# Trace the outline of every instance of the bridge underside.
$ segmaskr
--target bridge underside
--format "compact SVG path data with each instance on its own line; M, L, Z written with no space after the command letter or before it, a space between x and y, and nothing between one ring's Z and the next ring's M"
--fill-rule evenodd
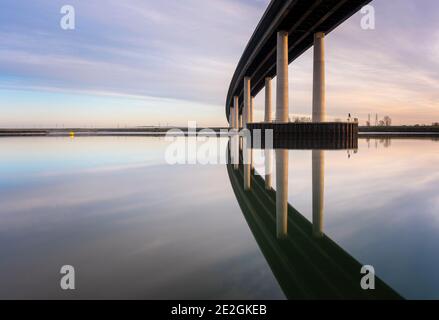
M238 95L240 103L240 114L242 111L243 93L243 81L244 77L252 78L251 87L251 96L256 96L264 86L265 77L276 77L276 35L278 31L283 30L288 31L288 59L290 63L313 45L313 37L316 32L321 32L328 34L340 24L357 12L363 6L367 4L372 0L272 0L252 36L238 64L230 85L226 103L226 116L229 120L229 110L233 103L232 98Z

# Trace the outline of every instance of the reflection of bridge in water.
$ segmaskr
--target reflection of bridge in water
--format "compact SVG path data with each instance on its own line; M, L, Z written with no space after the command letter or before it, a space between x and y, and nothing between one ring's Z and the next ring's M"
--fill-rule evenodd
M272 150L264 150L265 156L266 175L264 180L260 175L256 175L251 163L243 164L244 153L235 139L229 146L229 160L233 159L239 153L239 163L227 165L228 174L236 197L247 222L258 244L287 298L296 299L401 299L400 295L376 276L374 290L363 290L360 285L361 278L365 275L360 273L362 265L323 233L324 158L324 150L312 150L313 218L312 224L288 203L288 149L275 149L276 163L276 192L271 186L271 174Z

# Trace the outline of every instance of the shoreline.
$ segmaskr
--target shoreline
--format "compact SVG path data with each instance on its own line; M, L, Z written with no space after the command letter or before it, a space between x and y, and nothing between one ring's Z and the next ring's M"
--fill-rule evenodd
M16 128L10 129L0 129L0 137L46 137L81 136L143 136L160 137L165 136L169 130L181 130L180 134L188 136L188 127L166 127L161 128L155 127L141 127L139 128L70 128L60 129L56 128L28 129L20 129ZM432 137L439 138L439 126L403 126L381 127L369 127L359 126L359 138L388 137ZM206 129L211 130L211 134L217 136L222 135L220 130L229 130L229 128L223 127L215 127L211 128L196 128L197 133Z

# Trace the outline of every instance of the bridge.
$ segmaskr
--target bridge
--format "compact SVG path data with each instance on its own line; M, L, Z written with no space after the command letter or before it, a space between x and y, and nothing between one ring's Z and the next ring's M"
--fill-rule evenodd
M312 123L321 123L326 121L324 40L326 35L372 0L272 0L269 4L247 45L240 59L231 81L227 96L225 109L227 119L231 127L236 129L247 128L253 121L254 98L265 86L265 112L264 123L289 123L288 85L288 65L313 45L314 49L313 92ZM277 75L275 118L273 117L271 80Z
M236 197L246 220L261 250L284 293L288 299L403 299L399 294L379 278L375 276L375 290L363 290L360 285L362 264L323 233L323 200L324 150L313 150L313 222L309 222L305 217L287 202L286 192L283 187L288 173L282 168L276 171L276 181L283 180L282 184L277 186L276 192L271 186L271 175L266 173L265 180L252 169L250 175L246 172L247 165L242 163L242 149L239 164L228 162L227 169L230 181ZM230 161L233 156L232 142L228 149ZM276 155L284 158L288 161L288 154L284 152Z

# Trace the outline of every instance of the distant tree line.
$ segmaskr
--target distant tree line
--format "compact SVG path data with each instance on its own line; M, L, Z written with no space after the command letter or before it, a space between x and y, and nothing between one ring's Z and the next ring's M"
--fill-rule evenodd
M387 115L382 119L378 119L378 115L376 115L375 120L375 126L391 126L392 122L392 121L391 117ZM370 114L366 122L366 126L371 126L372 124L371 125Z

